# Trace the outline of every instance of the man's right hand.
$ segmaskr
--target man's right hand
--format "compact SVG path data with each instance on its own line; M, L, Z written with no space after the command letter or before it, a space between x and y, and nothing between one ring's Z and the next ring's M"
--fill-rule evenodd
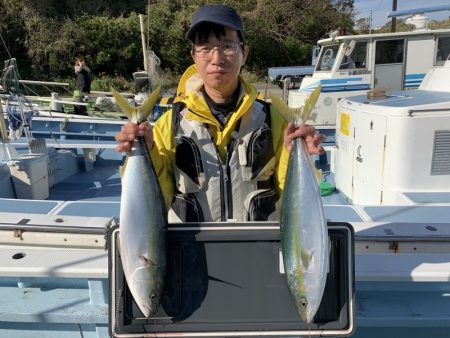
M130 151L134 140L139 136L143 136L146 144L149 151L153 148L153 135L152 126L147 122L142 123L138 125L131 122L128 122L122 127L120 132L115 135L115 140L120 143L115 147L116 151L121 152L126 152Z

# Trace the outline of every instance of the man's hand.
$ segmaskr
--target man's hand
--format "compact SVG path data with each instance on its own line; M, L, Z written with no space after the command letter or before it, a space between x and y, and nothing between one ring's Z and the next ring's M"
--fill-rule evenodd
M285 146L290 154L292 147L292 141L299 137L303 137L305 140L307 148L309 154L324 154L324 149L320 144L326 139L325 135L316 133L316 129L312 126L307 125L303 124L298 127L297 128L293 122L289 122L284 132L284 142Z
M147 122L142 123L138 125L131 122L128 122L122 127L120 132L115 135L115 140L120 143L115 147L116 151L121 152L126 152L130 151L134 140L139 136L143 136L148 149L151 150L153 146L153 135L152 126Z

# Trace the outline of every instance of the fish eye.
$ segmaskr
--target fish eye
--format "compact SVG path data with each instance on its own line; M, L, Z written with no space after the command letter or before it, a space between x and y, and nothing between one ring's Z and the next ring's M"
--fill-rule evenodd
M152 293L151 295L150 293L150 298L151 300L155 300L156 298L156 294Z
M307 300L303 298L303 299L300 300L300 307L302 308L306 308L308 304Z

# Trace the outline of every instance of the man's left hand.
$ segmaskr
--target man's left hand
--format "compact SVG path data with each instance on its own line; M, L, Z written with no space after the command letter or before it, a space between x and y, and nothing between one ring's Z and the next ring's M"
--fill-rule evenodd
M309 154L324 154L324 148L320 144L326 139L326 135L316 133L316 129L312 126L307 125L303 124L297 127L295 125L293 122L289 122L284 132L284 142L285 146L290 154L292 147L292 141L297 138L300 137L304 138L306 145Z

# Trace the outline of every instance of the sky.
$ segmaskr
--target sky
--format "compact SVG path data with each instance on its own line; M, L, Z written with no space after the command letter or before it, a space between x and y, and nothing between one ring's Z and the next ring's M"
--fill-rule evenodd
M356 15L356 19L363 17L369 17L370 10L372 10L372 27L382 27L386 22L391 21L391 18L387 18L387 13L392 11L393 0L355 0L354 2ZM418 8L430 7L449 4L449 0L397 0L397 10L406 10ZM442 20L450 17L450 11L443 11L441 12L424 13L432 20ZM403 19L407 17L398 17Z

